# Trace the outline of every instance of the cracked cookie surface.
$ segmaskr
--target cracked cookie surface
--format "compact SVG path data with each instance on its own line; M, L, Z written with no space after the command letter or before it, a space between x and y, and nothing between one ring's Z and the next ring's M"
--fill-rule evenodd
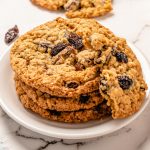
M111 0L31 0L33 3L44 8L51 10L55 10L64 9L66 12L66 16L70 18L78 18L76 17L83 18L88 18L102 16L106 14L112 10L112 4Z

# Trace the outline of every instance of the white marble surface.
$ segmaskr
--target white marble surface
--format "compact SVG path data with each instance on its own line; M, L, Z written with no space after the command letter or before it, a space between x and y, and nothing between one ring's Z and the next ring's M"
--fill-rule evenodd
M78 150L76 149L85 150L125 150L150 150L150 104L146 109L136 120L126 127L118 131L108 135L94 139L83 141L66 140L56 139L44 136L33 132L21 126L17 123L8 117L0 107L0 150L51 150L49 149L58 150ZM108 27L118 35L124 37L136 45L142 52L149 61L150 59L150 0L114 0L114 10L112 14L102 18L98 19L102 24ZM18 25L20 30L20 34L37 25L46 21L53 19L58 16L63 16L63 13L54 13L39 9L32 5L29 0L0 0L0 56L4 53L8 47L4 42L4 35L8 28L9 28L16 24Z

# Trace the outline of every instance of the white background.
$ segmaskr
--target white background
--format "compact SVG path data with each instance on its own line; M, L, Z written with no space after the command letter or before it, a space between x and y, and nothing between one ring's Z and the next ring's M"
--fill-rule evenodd
M104 25L112 30L116 34L127 39L133 43L139 48L146 58L150 60L150 0L114 0L113 5L114 9L112 13L104 17L98 18L96 19ZM85 150L124 150L133 150L144 149L149 150L150 148L149 144L150 126L150 104L145 111L141 116L128 126L121 130L114 133L98 139L91 140L82 146L75 144L71 146L66 146L60 143L53 144L44 149L48 150L50 149L57 150L74 150L78 149ZM52 20L60 16L65 17L62 11L58 13L40 9L31 4L30 0L0 0L0 56L8 49L8 45L4 44L4 35L7 30L15 25L15 24L19 26L20 34L22 34L32 28L47 21ZM7 116L0 107L0 150L35 150L47 144L46 140L50 141L54 139L33 132L28 130L16 123ZM17 136L16 131L17 131L25 136ZM77 141L67 141L65 142L70 143Z

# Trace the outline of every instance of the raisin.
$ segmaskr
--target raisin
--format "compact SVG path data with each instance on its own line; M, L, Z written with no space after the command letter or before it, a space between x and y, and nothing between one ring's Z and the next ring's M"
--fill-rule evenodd
M142 91L143 91L147 90L143 87L140 87L141 92Z
M75 67L76 71L81 71L86 68L85 67L83 64L77 63L76 62Z
M100 67L97 67L96 70L96 74L99 75L100 75L101 71Z
M70 44L74 47L79 50L80 49L84 46L83 45L82 38L76 34L74 33L70 33L67 38Z
M106 100L104 99L102 103L98 104L95 108L95 111L101 114L110 115L111 113L111 111L110 106L109 108L106 104Z
M9 29L5 35L5 41L8 45L10 43L18 36L19 30L16 24L13 28Z
M133 83L132 79L131 79L127 76L119 76L118 79L120 87L124 90L127 89L131 88L130 87Z
M26 61L26 65L29 65L30 64L30 60L28 58Z
M102 48L105 50L109 47L105 45L104 44Z
M86 60L85 58L85 63L87 63L87 66L94 65L94 59L93 58L89 59L91 58L87 58Z
M99 91L95 91L96 96L100 96L99 97L101 96Z
M80 103L87 103L90 97L89 95L83 94L81 95L80 96L80 101L79 99Z
M66 43L60 43L58 44L51 49L51 56L55 56L69 45Z
M74 89L78 87L79 86L78 83L74 82L71 82L67 84L67 87L70 88L74 88Z
M95 107L95 111L99 112L101 108L100 104Z
M100 49L97 54L98 57L100 57L102 53L102 51Z
M128 58L126 54L122 52L115 52L115 56L118 62L121 62L128 63Z
M141 84L140 86L140 90L145 91L146 89L145 85Z
M47 109L47 110L51 115L60 116L61 114L61 112L55 110L51 110Z

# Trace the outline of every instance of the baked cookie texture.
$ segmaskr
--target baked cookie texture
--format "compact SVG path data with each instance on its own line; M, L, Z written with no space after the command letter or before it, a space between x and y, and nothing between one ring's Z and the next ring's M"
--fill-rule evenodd
M107 101L106 105L110 108L113 119L125 118L133 114L139 110L146 94L147 86L143 78L141 66L135 55L130 48L129 48L125 39L117 37L108 29L103 26L93 19L82 19L78 18L70 19L57 18L56 20L48 22L33 29L22 36L16 41L11 49L10 55L11 65L17 77L16 83L17 82L19 88L21 87L24 92L23 96L19 96L25 107L29 108L45 117L45 112L49 115L47 109L50 111L54 110L58 112L64 112L61 114L71 113L68 115L78 116L79 112L82 109L88 121L92 119L86 114L90 112L90 116L94 117L95 112L93 108L100 105ZM88 99L88 103L83 103L81 105L81 96L83 101L84 102ZM78 122L75 117L69 122ZM85 121L80 118L80 122ZM99 89L99 94L96 93Z
M64 4L68 1L66 0L31 0L33 3L44 8L51 10L57 10L64 6Z
M68 98L52 96L46 93L44 93L38 90L27 85L21 81L17 79L17 76L15 79L16 87L17 89L21 87L29 98L33 100L32 101L40 107L44 109L47 109L61 111L75 111L83 109L89 109L93 107L98 105L103 102L104 99L100 96L99 91L91 92L93 93L88 93L85 95L81 95L80 97L76 98Z
M111 0L31 0L33 3L44 8L51 10L55 10L64 9L66 12L66 16L70 18L88 18L102 16L106 14L112 10L112 4Z
M107 29L98 23L94 20L86 19L67 19L59 18L54 21L44 24L30 31L19 38L15 43L11 49L11 55L10 53L12 67L15 72L20 80L26 84L40 90L40 91L49 93L51 95L61 97L78 97L82 94L89 93L99 89L99 75L100 67L98 66L96 61L100 54L101 50L106 47L103 45L112 46L114 42L112 41L115 36Z
M64 122L69 123L75 123L86 122L92 120L98 120L105 119L109 117L110 117L111 112L109 107L104 102L101 104L94 107L90 109L84 110L73 111L67 112L63 111L59 111L47 109L43 109L43 108L37 105L37 103L34 103L32 99L30 99L21 87L17 87L16 89L19 96L20 100L24 107L34 112L47 119L54 121Z
M102 74L101 72L100 77L101 77L100 81L100 85L99 87L101 95L108 101L106 105L111 106L112 112L112 116L114 119L119 118L123 118L127 117L131 115L139 110L146 94L147 86L143 78L140 64L135 55L129 47L124 39L123 39L118 42L117 40L115 47L114 46L111 50L107 50L111 53L107 54L109 55L109 61L106 66L104 63Z
M65 9L67 10L66 12L66 16L69 18L77 18L75 17L84 18L90 18L94 17L103 16L112 10L112 7L111 0L81 0L80 3L80 5L75 9L71 9L69 6ZM72 0L70 0L72 1L74 1ZM74 0L75 1L77 0Z

